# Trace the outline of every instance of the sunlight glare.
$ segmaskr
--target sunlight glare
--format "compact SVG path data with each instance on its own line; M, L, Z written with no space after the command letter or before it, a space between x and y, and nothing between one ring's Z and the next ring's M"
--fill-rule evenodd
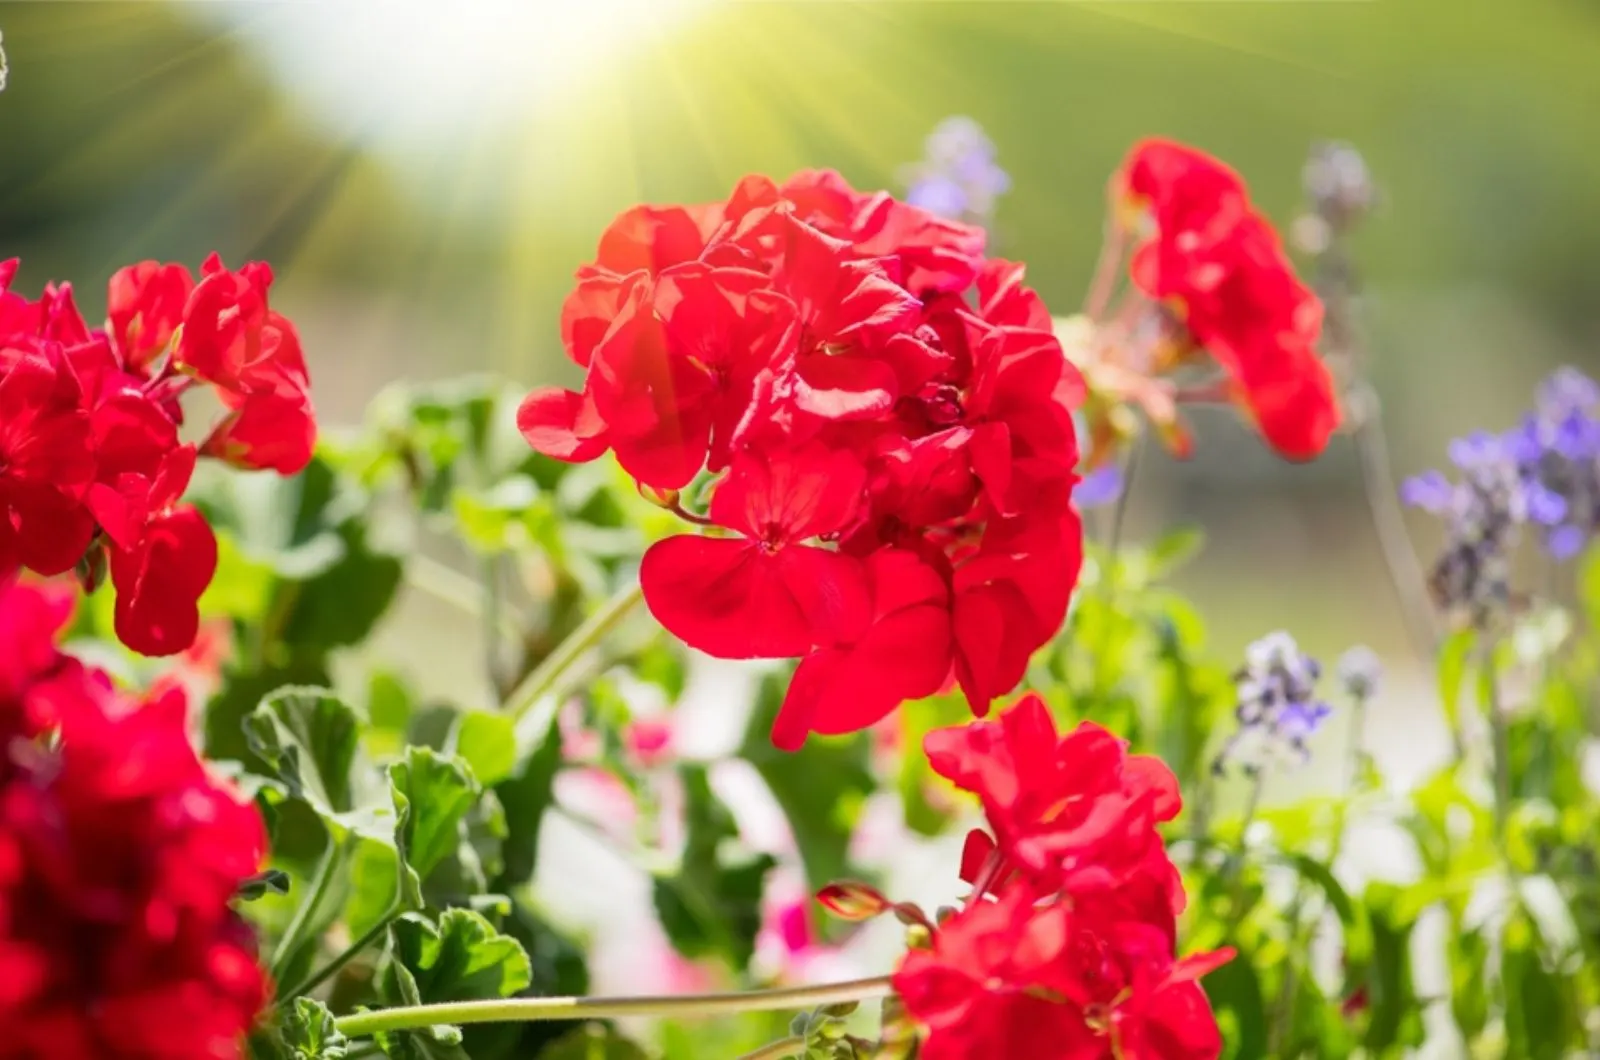
M585 84L719 0L459 0L454 4L429 0L287 4L264 8L245 0L216 5L179 5L221 14L241 40L260 51L288 90L306 102L343 137L402 148L439 147L440 141L513 124L533 111L579 100Z

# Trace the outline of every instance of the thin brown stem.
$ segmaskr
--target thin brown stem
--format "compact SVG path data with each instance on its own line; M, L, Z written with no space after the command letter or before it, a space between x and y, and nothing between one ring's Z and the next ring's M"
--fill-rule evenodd
M1097 320L1109 304L1116 287L1126 239L1126 233L1123 227L1113 218L1108 221L1088 293L1085 300L1083 311L1090 320Z

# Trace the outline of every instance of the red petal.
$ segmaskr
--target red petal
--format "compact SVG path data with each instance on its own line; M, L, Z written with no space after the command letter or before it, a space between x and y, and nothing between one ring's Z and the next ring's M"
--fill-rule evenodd
M893 407L897 391L897 379L891 365L864 357L848 355L829 355L817 353L803 357L798 363L793 389L796 408L823 419L845 421L876 418Z
M248 393L237 407L216 425L200 449L206 454L243 469L269 469L286 476L296 474L309 464L315 447L316 427L314 414L307 395L287 396L274 392Z
M580 277L578 283L563 304L560 317L560 326L563 343L570 358L581 367L588 367L594 349L605 336L619 313L637 274L625 276L608 271L592 271Z
M816 643L812 622L785 582L782 565L758 546L746 541L684 535L668 538L649 547L642 560L640 576L646 602L659 622L687 645L715 657L732 659L797 657L807 654Z
M608 448L604 426L588 396L559 388L545 388L531 392L518 407L517 424L526 441L535 451L555 459L570 462L587 462L603 454Z
M865 565L860 559L837 552L803 545L791 545L778 551L770 561L777 564L782 582L807 618L814 644L853 644L866 631L873 616L873 601Z
M975 884L985 869L990 858L996 849L996 842L990 834L980 829L972 829L965 839L960 861L959 878L969 884Z
M718 485L710 505L711 519L722 525L775 545L846 530L858 515L865 486L865 469L853 454L812 444L790 452L765 455L747 451L736 455L726 479Z
M117 592L115 624L118 637L129 649L151 656L170 655L190 647L198 632L198 600L210 583L218 561L215 534L197 510L186 507L151 523L144 541L133 550L113 550L111 568Z
M818 651L800 664L772 732L775 745L788 750L798 749L808 731L833 736L869 728L906 701L936 693L949 670L949 616L941 607L922 606L905 609L874 625L854 648Z
M1012 478L1012 445L1010 431L1005 423L993 422L981 425L972 432L969 443L969 457L974 475L982 482L985 494L995 509L1003 515L1017 514L1010 497Z

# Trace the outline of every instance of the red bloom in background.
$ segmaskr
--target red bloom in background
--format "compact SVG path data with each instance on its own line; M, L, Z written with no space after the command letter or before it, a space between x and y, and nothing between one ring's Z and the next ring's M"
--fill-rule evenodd
M925 1034L918 1055L935 1060L983 1060L997 1055L1047 1060L1215 1060L1223 1049L1219 1029L1198 979L1233 956L1226 950L1178 959L1175 948L1176 916L1184 901L1179 882L1156 826L1177 814L1181 802L1171 773L1157 759L1127 755L1122 742L1089 723L1060 738L1042 700L1029 695L997 720L929 734L926 747L934 768L961 787L979 795L993 833L973 832L963 858L962 875L974 888L963 909L934 928L931 948L908 951L893 978L895 989Z
M293 325L267 305L272 271L259 263L231 273L212 255L198 284L184 265L144 262L117 271L109 283L107 328L91 330L76 309L70 287L50 285L36 302L8 290L17 263L0 264L0 578L24 568L46 576L77 568L90 589L109 551L119 639L144 654L173 654L192 644L197 626L196 604L215 571L215 536L197 510L178 504L193 471L197 449L179 444L180 396L197 381L212 386L226 410L197 452L242 467L297 473L310 459L316 432L303 353Z
M1059 629L1080 562L1080 527L1070 501L1077 455L1071 412L1083 389L1050 329L1049 315L1014 264L983 259L983 230L940 219L882 193L858 193L834 172L805 172L780 186L760 176L743 179L724 203L693 207L639 207L614 221L562 311L562 332L570 358L586 371L582 390L536 390L519 410L519 426L534 449L556 459L585 462L609 450L642 487L674 492L718 473L705 517L686 514L733 536L677 536L651 547L640 571L646 601L664 626L691 646L720 657L802 659L773 737L784 747L799 746L809 732L843 733L873 724L902 702L959 682L977 712L1020 682L1029 656Z
M94 473L88 416L79 406L76 385L63 364L10 349L0 349L0 579L24 565L43 574L58 574L74 566L93 535L93 522L79 502Z
M1131 258L1130 277L1141 293L1171 309L1184 343L1206 350L1231 379L1234 399L1279 454L1298 461L1318 456L1341 421L1332 378L1316 350L1321 324L1321 303L1297 277L1270 224L1253 208L1241 178L1219 161L1194 148L1153 139L1137 144L1115 179L1121 211L1139 242Z
M113 690L108 679L58 652L53 638L66 613L60 597L48 589L14 584L0 587L0 631L12 630L0 652L0 815L0 1036L6 1056L26 1060L149 1060L221 1060L241 1056L242 1039L268 996L250 932L229 906L240 883L258 871L265 854L265 835L258 811L208 775L187 737L184 696L175 690L141 703ZM60 740L49 744L32 738L58 726Z
M219 555L214 533L196 508L178 504L194 470L196 454L192 446L169 452L146 489L143 499L144 521L125 543L113 539L110 568L117 595L115 626L119 639L131 649L149 655L169 655L186 649L195 641L199 624L198 602L214 575Z

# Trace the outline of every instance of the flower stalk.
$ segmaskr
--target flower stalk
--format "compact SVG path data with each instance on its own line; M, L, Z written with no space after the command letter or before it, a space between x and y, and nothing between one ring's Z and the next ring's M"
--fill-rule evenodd
M796 1036L791 1036L770 1043L742 1055L738 1060L775 1060L802 1055L807 1047L806 1039Z
M527 713L546 695L553 691L568 669L618 624L642 599L642 591L638 582L630 582L621 588L556 647L554 651L521 681L506 698L503 711L515 720Z
M444 1003L361 1012L338 1019L337 1030L350 1037L365 1037L376 1033L442 1025L459 1025L506 1022L561 1021L623 1018L628 1017L705 1018L753 1012L803 1008L883 997L893 992L890 977L884 976L822 985L748 992L695 995L615 997L549 997ZM757 1053L757 1056L784 1055Z

